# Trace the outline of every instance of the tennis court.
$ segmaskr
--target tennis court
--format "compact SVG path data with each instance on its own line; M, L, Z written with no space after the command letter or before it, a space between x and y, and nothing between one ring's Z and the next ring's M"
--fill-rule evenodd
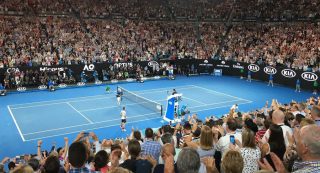
M246 104L252 102L244 98L241 98L207 88L195 85L180 85L182 86L163 88L163 87L145 90L129 91L131 95L129 99L124 96L121 106L117 105L116 98L114 93L84 97L46 101L9 105L7 107L23 141L29 141L63 135L103 128L117 126L121 123L119 113L124 105L127 111L127 119L128 123L147 122L150 120L161 122L162 118L158 108L149 106L156 102L163 105L163 112L165 112L166 98L173 88L183 95L181 104L186 105L191 111L191 113L197 113L202 111L225 107L229 107L234 104ZM140 99L135 100L136 96Z

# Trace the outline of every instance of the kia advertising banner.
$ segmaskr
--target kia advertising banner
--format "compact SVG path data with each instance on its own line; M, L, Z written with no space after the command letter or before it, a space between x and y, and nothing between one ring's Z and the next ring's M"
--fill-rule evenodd
M222 69L222 75L234 76L238 76L242 75L247 78L248 71L251 71L251 75L252 79L263 81L268 81L269 75L273 75L274 83L295 87L296 80L300 78L302 89L312 89L312 84L314 81L318 81L319 77L319 73L309 72L281 67L259 65L257 64L252 64L229 61L206 59L178 59L176 60L150 61L132 62L103 63L74 65L52 66L49 67L45 66L30 67L24 66L19 67L3 68L0 69L0 82L5 85L5 76L11 73L26 73L31 71L39 73L46 72L50 75L68 76L72 75L74 78L76 86L85 86L87 82L82 80L81 76L86 76L89 78L89 82L99 85L104 81L108 81L112 83L118 83L119 81L115 79L109 79L104 72L110 68L119 69L126 67L129 68L139 65L142 70L147 69L151 71L159 71L162 65L168 64L173 65L175 75L177 72L187 74L193 72L199 75L202 74L212 74L214 69ZM36 85L31 87L41 90L47 89L47 84L37 81ZM14 89L21 92L28 90L31 86L24 84ZM125 82L135 82L135 72L131 72ZM55 84L60 88L66 88L70 84L63 82ZM160 70L159 74L164 74L165 70ZM158 74L153 79L159 79Z

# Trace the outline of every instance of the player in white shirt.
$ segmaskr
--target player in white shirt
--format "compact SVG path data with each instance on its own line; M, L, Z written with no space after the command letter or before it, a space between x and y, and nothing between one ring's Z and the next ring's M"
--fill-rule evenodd
M122 131L126 131L125 127L126 121L126 111L124 106L120 113L121 119L121 125L120 126Z

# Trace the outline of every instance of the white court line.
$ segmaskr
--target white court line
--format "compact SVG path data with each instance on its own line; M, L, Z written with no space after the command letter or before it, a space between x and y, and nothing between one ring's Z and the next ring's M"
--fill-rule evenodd
M36 134L47 132L49 132L54 131L67 129L76 127L80 127L90 125L98 124L112 121L119 120L121 119L119 117L118 119L104 120L105 121L94 122L93 124L89 123L77 125L65 127L51 129L34 132L22 134L25 136ZM127 119L130 119L143 116L157 114L159 113L148 113L150 114L146 114L131 116L127 117Z
M24 103L11 105L9 106L24 105L32 104L41 103L53 102L58 101L70 101L74 99L88 98L93 97L106 96L106 94L102 95L96 95L92 96L76 97L63 99L59 99L46 101L40 101L36 102Z
M60 128L51 129L47 130L39 131L30 133L22 134L25 135L29 135L41 133L45 132L49 132L59 130L67 129L75 127L79 127L88 125L92 125L88 123L86 124L84 124L71 126ZM201 107L210 106L219 104L231 102L237 101L239 100L234 100L230 101L227 101L221 102L210 104L208 104L200 106L195 106L189 108L194 108ZM128 118L134 118L148 115L157 114L159 113L148 113L150 114L145 114L133 116L129 116L126 118L130 119ZM116 119L102 121L92 123L94 124L97 124L107 122L116 120L120 120L120 118Z
M73 102L73 99L85 98L89 98L94 97L96 96L80 97L76 98L64 99L48 101L38 102L33 102L24 104L20 104L10 105L12 106L19 105L23 105L34 104L30 106L15 107L10 109L19 109L35 107L47 106L52 105L63 104L69 102L69 103L73 103L82 102L90 100L95 100L111 98L115 97L113 96L108 96L109 94L107 95L95 95L98 96L103 96L105 97L101 97L89 99L75 100ZM139 93L141 92L142 94L153 93L166 91L168 90L158 90L164 88L160 88L156 90L158 91L153 91L152 93L151 90L155 90L157 89L144 90L136 91ZM196 88L193 86L191 87L183 87L178 89ZM47 104L43 104L33 105L36 103L45 103L48 102L52 102ZM56 102L55 104L55 101L63 101L61 100L65 100L68 102ZM149 91L151 92L143 92L145 91ZM135 93L135 91L130 91L133 92ZM188 84L187 86L189 86ZM107 96L109 97L106 97Z
M80 132L84 131L88 131L93 130L105 128L109 127L118 126L118 124L113 125L105 126L93 128L80 130L79 131L75 131L61 134L51 135L39 138L35 138L26 140L24 141L32 141L42 139L53 137L66 135ZM154 118L150 118L136 121L132 122L127 122L127 124L130 124L138 122L151 120L161 118L163 117L156 117ZM226 105L219 107L215 107L208 109L202 109L195 112L199 112L207 110L211 110L219 108L227 107L231 105ZM250 103L253 101L249 101L246 103L239 103L239 105L244 104Z
M145 103L150 103L148 102L138 102L140 103L125 104L114 106L103 107L90 109L78 110L81 112L85 112L97 110L106 109L118 107L123 106L124 106L139 105ZM155 102L160 102L165 101L167 100L155 100Z
M238 99L248 101L252 101L250 100L249 100L241 98L234 96L224 93L209 89L195 85L191 85L196 87L199 88L212 92L227 96Z
M68 102L65 103L67 104L78 113L89 122L92 124L94 123L87 117L80 112L73 106Z
M20 137L21 137L23 142L26 141L23 135L22 134L22 133L19 126L18 125L16 120L11 110L9 104L7 107L12 118L17 128L20 135Z
M224 102L212 103L212 104L200 105L200 106L193 106L193 107L189 107L189 108L205 107L205 106L212 106L212 105L222 104L222 103L236 102L236 101L241 101L241 100L230 100L230 101L223 101ZM188 107L187 108L188 108Z
M65 104L69 102L57 102L57 103L43 104L28 106L21 107L11 108L13 110L19 109L30 108L35 107L48 106L60 104Z
M225 106L220 106L212 108L205 109L201 109L197 111L191 111L194 112L199 112L203 111L216 109L221 108L227 107L231 105L223 105ZM247 102L239 103L237 104L239 105L251 103L253 102L251 101L245 101Z
M203 104L205 107L207 104L200 101L198 101L194 99L183 96L181 97L184 99L186 99L191 100L198 103Z
M24 141L32 141L42 139L53 137L65 135L76 133L84 131L89 131L97 129L107 128L108 127L119 126L119 124L115 124L115 125L104 126L100 127L85 129L71 132L60 134L52 135L38 138L28 139ZM131 122L127 122L126 124L130 124L138 122L151 120L156 119L163 118L161 117L154 117L156 118L151 118L140 120L135 121Z

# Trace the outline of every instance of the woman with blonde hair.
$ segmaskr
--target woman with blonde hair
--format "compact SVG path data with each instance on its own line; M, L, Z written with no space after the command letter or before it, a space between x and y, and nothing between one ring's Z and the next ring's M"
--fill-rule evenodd
M221 169L223 173L242 173L244 166L244 164L243 159L241 155L238 151L234 150L228 150L223 157L221 165Z
M248 128L244 128L242 132L242 146L240 150L240 152L243 158L244 164L243 173L254 173L259 170L259 166L257 160L261 158L261 152L259 148L259 147L256 146L255 136L255 132L252 130Z
M200 141L199 145L197 149L198 155L199 153L200 158L207 157L207 156L212 157L214 156L215 152L213 144L213 133L211 128L207 126L203 126L201 130Z

